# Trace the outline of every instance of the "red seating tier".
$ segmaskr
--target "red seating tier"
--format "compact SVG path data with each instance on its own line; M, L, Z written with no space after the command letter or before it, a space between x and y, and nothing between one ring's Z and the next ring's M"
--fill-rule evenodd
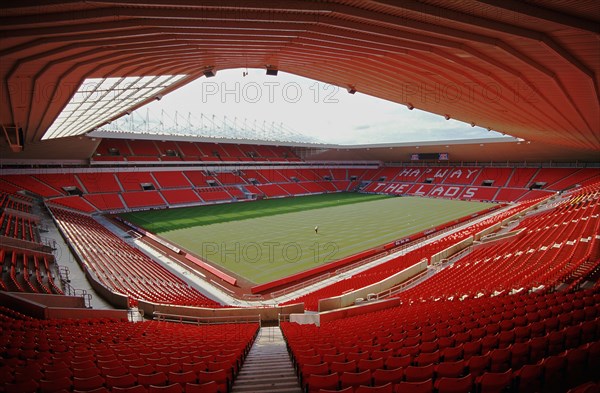
M539 170L538 168L516 168L513 172L511 178L507 181L506 187L511 188L524 188L528 186L531 182L532 178Z
M119 194L88 194L83 196L84 198L98 209L102 211L120 210L125 208Z
M155 181L152 176L150 172L137 172L134 171L130 172L121 172L117 173L117 177L120 183L125 191L138 191L142 190L141 183L148 183L153 185L156 187Z
M600 295L591 291L570 293L524 294L464 300L405 303L388 309L322 323L321 326L283 322L281 326L291 355L303 385L308 391L313 391L317 379L312 376L318 374L371 371L373 386L382 386L392 381L397 391L416 391L418 383L428 383L427 392L433 392L433 385L437 386L437 392L444 392L447 385L466 384L461 389L447 391L460 392L485 391L484 387L499 381L506 381L510 390L501 389L492 391L541 392L558 391L563 392L586 381L595 380L600 348L597 335L600 318Z
M83 198L79 196L69 196L50 199L49 203L60 205L69 208L87 213L91 213L97 211L96 208L89 203Z
M152 173L161 188L188 188L192 186L181 171L156 171Z
M88 193L97 193L120 192L121 188L117 182L113 173L95 172L90 173L78 173L77 176L85 188Z
M221 305L203 295L195 289L187 285L184 281L138 250L134 248L90 217L53 208L52 212L60 229L80 256L85 267L97 281L111 291L126 295L130 298L130 302L134 304L139 300L143 300L160 303L208 307L221 307Z
M164 206L165 202L158 191L135 191L133 192L128 192L121 194L122 197L128 207L133 208L141 207Z
M166 200L170 204L196 203L200 202L200 198L198 196L193 190L189 189L184 189L182 190L162 190L161 193Z
M29 175L7 175L3 177L3 181L4 180L15 185L20 189L24 189L34 194L39 195L43 197L49 197L60 196L63 194L61 192L50 187Z
M3 333L2 343L4 349L2 375L3 388L8 392L34 391L39 387L43 392L58 391L173 391L173 387L180 392L192 385L204 392L208 385L199 385L210 382L222 392L230 391L233 379L238 373L258 332L258 323L223 324L202 326L153 321L141 323L103 319L89 319L35 320L3 307L0 310L0 323Z
M147 140L133 140L126 142L128 143L132 153L131 156L147 156L149 157L154 156L159 157L160 153L157 148L153 141Z

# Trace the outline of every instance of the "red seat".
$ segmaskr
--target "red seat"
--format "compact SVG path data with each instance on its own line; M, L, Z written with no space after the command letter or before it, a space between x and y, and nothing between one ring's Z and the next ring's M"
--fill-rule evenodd
M528 363L529 359L530 346L529 342L516 342L509 347L511 353L510 357L511 361L511 369L516 370L523 366L523 365Z
M185 393L219 393L219 386L216 381L212 381L203 384L187 383L185 386Z
M4 383L4 393L36 393L39 386L38 382L37 382L32 379L18 383Z
M124 374L126 375L114 376L105 376L106 383L106 387L110 389L117 387L129 387L135 385L137 381L136 377L131 374Z
M508 331L501 331L498 335L498 348L505 348L509 346L515 342L516 336L514 330L510 330Z
M565 349L574 348L581 344L581 335L582 327L579 325L569 326L569 327L565 329L565 339L564 346L565 344Z
M576 386L586 381L587 369L588 353L587 349L579 348L569 349L566 353L567 365L566 375L567 381L569 386Z
M348 387L348 388L340 390L336 389L321 389L317 392L320 393L354 393L354 389L352 387Z
M529 340L531 336L531 329L530 327L526 325L527 326L519 326L514 329L515 335L515 342L524 342Z
M94 367L82 369L73 369L72 376L75 378L89 378L98 375L100 375L100 369L99 369L94 366Z
M467 363L469 370L470 374L475 378L481 375L485 372L489 370L490 362L491 364L490 358L488 354L484 355L480 355L474 356L469 359Z
M375 359L381 358L385 360L386 359L389 357L393 356L393 352L391 349L387 349L385 350L376 350L371 352L371 356L374 360Z
M436 341L432 341L430 342L425 342L421 343L419 348L421 354L426 353L430 353L435 351L438 350L438 342Z
M473 384L473 377L469 374L464 377L460 378L452 378L444 377L437 379L434 385L437 393L468 393L472 392Z
M173 372L178 373L176 372L181 372L181 364L177 363L170 363L166 364L155 364L154 366L157 372L162 372L166 374Z
M156 371L155 370L153 366L149 364L139 366L135 365L129 366L129 371L132 375L137 376L140 374L152 374Z
M390 357L385 360L385 365L387 369L391 369L401 367L406 367L412 364L412 358L409 354L404 356L394 356Z
M309 376L308 381L308 387L307 392L309 393L318 392L322 389L327 389L334 390L338 388L339 382L339 377L337 373L332 373L325 375L313 375Z
M339 375L343 374L345 372L356 372L357 370L357 365L356 361L352 360L354 361L342 362L332 362L329 366L331 374L332 373L336 373Z
M148 389L148 393L180 393L184 392L182 386L178 383L162 386L150 385Z
M510 361L511 353L510 349L506 348L498 349L491 350L489 354L491 363L490 364L490 371L495 373L498 372L504 372L510 368Z
M439 363L440 355L439 349L435 351L430 353L422 353L417 356L414 361L417 366L425 366L431 364L435 364Z
M344 372L340 377L340 387L343 389L347 387L353 387L355 388L361 385L371 385L372 379L371 370L365 370L365 371L353 373L351 372Z
M427 379L429 380L418 382L406 382L408 381L401 382L395 385L394 390L395 393L433 393L433 384L432 379Z
M565 331L562 330L558 331L553 331L548 334L548 355L556 355L562 352L565 348L565 342L566 336Z
M449 361L455 361L463 358L463 344L458 345L460 346L452 347L448 347L443 349L441 353L441 357L444 362Z
M97 375L89 378L76 378L78 377L73 378L73 386L74 390L85 391L90 391L104 386L105 380L99 375Z
M435 367L432 363L431 365L421 367L417 366L409 366L404 369L405 375L405 380L408 382L421 382L430 379L432 379L434 375Z
M495 336L487 336L483 338L482 337L481 346L481 354L485 354L493 349L494 349L498 348L499 340L498 335L493 335Z
M231 381L228 376L228 373L224 370L217 370L213 371L198 371L198 383L202 384L214 381L219 385L219 390L224 392L228 390L229 386L231 385Z
M587 343L596 340L597 334L598 325L595 320L589 320L581 323L581 343Z
M64 377L71 378L73 373L71 369L67 368L64 369L63 369L52 371L48 371L44 372L43 376L35 379L44 379L50 381ZM24 374L29 378L26 379L32 379L34 375L30 372Z
M501 393L509 390L512 388L513 376L512 370L508 370L502 373L485 373L476 379L476 383L479 393Z
M600 393L600 386L597 384L593 382L588 382L574 388L570 389L567 393Z
M128 374L128 369L122 365L119 365L115 367L103 367L99 370L101 370L101 374L103 377L110 376L120 376Z
M196 372L192 371L188 371L186 372L169 372L168 377L169 383L178 383L182 385L183 386L187 383L196 383L197 379L197 377Z
M362 385L355 389L353 393L393 393L393 387L392 383L389 383L385 385L371 387Z
M464 360L460 360L451 362L443 362L438 364L435 368L435 372L436 378L445 377L450 377L454 378L463 376L465 373L466 364Z
M549 356L543 360L542 365L544 372L544 392L565 392L566 380L565 375L567 363L566 357L561 355L556 355L554 356Z
M382 358L378 358L376 359L360 359L358 362L357 367L359 372L365 371L366 370L373 371L377 369L383 369L384 367L384 359Z
M137 376L138 384L143 385L147 387L151 385L159 386L161 385L165 385L167 381L167 375L163 372L158 372L151 374L140 374Z
M529 341L530 345L530 363L536 363L546 357L547 353L548 341L547 335L542 337L534 337Z
M542 382L542 374L543 370L541 364L535 364L533 365L525 365L515 372L515 376L517 388L518 393L526 393L537 392L541 390Z
M311 375L324 375L330 373L328 364L324 362L316 365L311 364L305 365L300 366L300 374L301 380L304 386L308 383L308 377Z
M322 361L330 364L334 362L339 362L341 363L346 362L346 354L344 353L340 353L336 354L324 354L323 357Z
M357 362L360 360L365 359L363 360L369 359L370 355L369 352L365 352L350 352L346 354L347 361L349 361L356 360Z
M471 356L481 355L482 346L481 339L478 340L469 342L465 342L463 345L463 356L464 360L469 360Z
M372 375L373 379L373 385L378 386L383 385L391 382L391 383L395 384L402 381L404 373L402 368L398 368L394 369L378 369L374 371Z
M147 388L145 386L141 385L133 385L135 386L125 387L113 387L112 390L113 393L145 393L147 392Z

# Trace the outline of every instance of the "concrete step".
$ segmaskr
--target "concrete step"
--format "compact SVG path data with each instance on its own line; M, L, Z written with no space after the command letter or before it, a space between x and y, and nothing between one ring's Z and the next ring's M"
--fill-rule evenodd
M302 393L296 374L295 370L290 360L281 331L278 327L263 327L258 337L250 351L233 385L231 392L237 393L267 392L272 393Z

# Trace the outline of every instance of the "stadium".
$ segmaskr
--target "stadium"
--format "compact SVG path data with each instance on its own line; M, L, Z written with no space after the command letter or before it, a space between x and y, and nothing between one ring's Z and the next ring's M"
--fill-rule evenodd
M0 391L7 393L102 392L158 393L263 392L353 393L600 392L600 5L593 1L377 1L367 0L311 1L89 1L25 0L3 4L0 13L0 208L0 340ZM258 70L275 79L284 72L339 87L346 94L360 93L390 101L409 112L415 109L498 133L503 137L347 145L306 141L288 133L279 137L238 129L231 135L123 129L125 118L185 86L233 69Z

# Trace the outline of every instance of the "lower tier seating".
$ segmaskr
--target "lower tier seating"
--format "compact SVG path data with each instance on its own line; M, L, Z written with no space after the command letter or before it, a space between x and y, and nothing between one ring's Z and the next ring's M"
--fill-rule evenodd
M283 322L281 326L299 378L307 392L318 392L322 388L338 391L349 388L358 389L360 385L382 387L391 384L394 392L524 392L562 392L589 381L596 381L600 362L600 294L597 289L567 293L527 293L465 300L414 302L384 310L324 323L320 326Z
M57 224L72 246L79 255L85 267L100 283L113 292L127 295L133 305L139 300L143 300L159 303L205 307L222 307L219 303L206 297L195 289L137 249L129 245L90 217L60 209L52 208Z
M145 392L149 390L175 392L228 392L257 334L259 327L257 323L210 325L197 326L164 322L149 322L133 323L108 319L94 320L35 320L0 306L0 328L3 332L0 338L0 376L3 392L14 393L101 391Z

